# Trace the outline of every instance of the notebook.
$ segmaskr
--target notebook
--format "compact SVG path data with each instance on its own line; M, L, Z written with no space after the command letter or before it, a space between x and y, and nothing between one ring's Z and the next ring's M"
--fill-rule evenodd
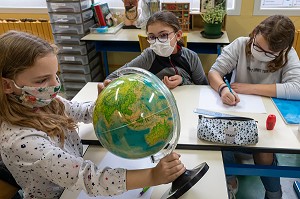
M289 100L276 98L272 98L273 103L274 103L281 115L284 120L287 124L299 124L300 122L300 100Z

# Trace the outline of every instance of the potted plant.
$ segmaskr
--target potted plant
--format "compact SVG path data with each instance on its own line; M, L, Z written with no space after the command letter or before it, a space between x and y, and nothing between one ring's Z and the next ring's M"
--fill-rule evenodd
M205 31L201 32L204 37L211 38L218 38L222 36L222 32L221 30L223 21L226 14L226 12L225 1L223 1L213 7L211 7L207 8L206 12L202 13L201 15L204 22L204 30Z

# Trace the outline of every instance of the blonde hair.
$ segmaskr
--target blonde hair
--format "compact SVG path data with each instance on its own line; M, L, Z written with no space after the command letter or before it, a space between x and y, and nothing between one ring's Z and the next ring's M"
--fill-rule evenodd
M3 86L0 86L0 125L4 122L14 125L32 128L45 132L51 137L59 137L63 145L65 137L64 132L66 129L71 130L75 130L76 124L74 120L66 115L64 105L57 97L48 105L41 108L37 111L22 105L13 97L4 93ZM48 43L40 38L24 32L10 31L0 36L0 63L1 83L3 82L2 78L6 78L14 80L19 73L33 66L36 60L45 56L51 53L55 54L56 49Z

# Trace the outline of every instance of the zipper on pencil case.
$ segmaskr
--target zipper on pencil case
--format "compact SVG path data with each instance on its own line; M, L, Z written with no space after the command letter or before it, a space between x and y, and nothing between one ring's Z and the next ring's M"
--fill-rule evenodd
M241 117L219 117L209 116L199 115L199 119L203 118L202 117L210 119L221 119L228 120L243 121L247 121L254 120L253 118Z

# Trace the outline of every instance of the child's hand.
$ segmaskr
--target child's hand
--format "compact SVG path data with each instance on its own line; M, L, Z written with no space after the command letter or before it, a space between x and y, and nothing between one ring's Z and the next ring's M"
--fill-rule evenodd
M102 91L111 81L112 80L107 79L106 80L105 79L103 83L99 83L98 86L98 96Z
M233 91L233 95L228 88L224 88L221 93L221 98L223 103L231 106L234 106L240 102L240 98L239 98L238 94Z
M180 157L181 156L174 152L170 154L161 159L157 165L157 166L152 169L152 178L155 185L162 184L164 184L172 182L177 178L183 173L184 173L186 169L179 159Z
M164 76L163 80L162 80L165 85L170 89L172 89L176 87L182 83L182 77L179 75L175 75L173 76L169 76L171 77L165 76Z

